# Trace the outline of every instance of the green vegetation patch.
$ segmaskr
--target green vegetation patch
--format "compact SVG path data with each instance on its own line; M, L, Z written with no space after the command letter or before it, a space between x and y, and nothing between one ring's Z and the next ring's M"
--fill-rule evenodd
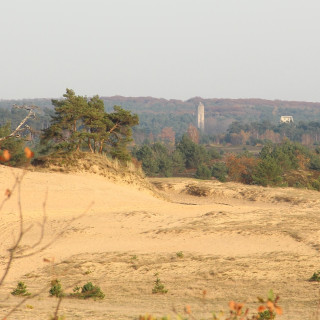
M52 296L60 297L64 296L64 293L62 288L61 281L57 279L51 281L51 287L49 291L49 294Z
M28 296L32 294L28 292L27 287L24 282L20 282L22 281L18 282L17 286L11 293L12 295L17 296Z
M320 271L316 272L311 276L312 277L308 280L311 282L320 282Z
M169 291L165 288L164 284L163 284L158 276L158 273L155 274L156 277L155 284L152 290L152 293L155 294L164 294L168 292Z
M81 287L77 286L73 289L73 293L70 294L70 298L71 297L82 299L87 299L91 298L96 299L102 299L106 296L105 295L102 291L99 286L94 285L90 282L87 283Z

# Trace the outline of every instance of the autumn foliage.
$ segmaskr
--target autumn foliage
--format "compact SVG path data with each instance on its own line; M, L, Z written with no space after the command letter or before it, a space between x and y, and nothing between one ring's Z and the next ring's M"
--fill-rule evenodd
M259 160L258 159L253 157L249 157L245 155L236 155L231 153L227 155L225 161L228 171L229 179L233 181L250 184L250 182L251 184L253 179L252 177L254 170L257 165Z
M9 151L7 150L3 150L2 155L0 155L0 162L7 162L11 159L11 155ZM25 157L28 159L32 159L34 157L34 153L27 147L24 149Z
M188 128L188 132L187 130L188 137L192 140L191 141L197 144L199 143L199 132L197 128L191 124L190 124Z
M27 147L26 146L24 150L26 158L29 159L33 158L34 157L34 153Z
M0 161L2 162L6 162L10 160L11 156L8 150L4 150L2 153L2 155L0 155Z
M160 135L159 136L160 140L166 143L173 145L175 144L175 131L173 131L172 127L166 127L164 128L163 128Z

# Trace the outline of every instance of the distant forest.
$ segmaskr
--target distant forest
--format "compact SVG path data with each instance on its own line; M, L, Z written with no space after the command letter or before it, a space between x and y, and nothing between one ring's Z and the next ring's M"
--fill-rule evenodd
M110 112L114 105L120 105L125 109L131 111L139 116L140 124L133 128L133 136L136 144L141 144L147 141L151 143L158 141L162 142L178 140L187 132L190 125L196 126L195 117L195 109L201 100L205 106L205 135L201 138L203 142L239 144L256 144L268 140L274 142L278 142L285 137L293 141L297 141L307 145L318 144L320 137L320 103L282 101L278 100L273 101L258 99L204 99L197 97L186 101L161 99L149 97L129 97L116 96L112 97L100 97L104 102L106 112ZM34 136L39 131L48 127L53 113L53 107L50 99L26 99L22 100L0 100L0 127L10 120L12 126L16 126L25 111L17 109L11 109L12 105L32 104L38 106L37 119L30 121L29 125L35 129ZM281 115L291 115L294 119L294 124L286 125L279 125Z

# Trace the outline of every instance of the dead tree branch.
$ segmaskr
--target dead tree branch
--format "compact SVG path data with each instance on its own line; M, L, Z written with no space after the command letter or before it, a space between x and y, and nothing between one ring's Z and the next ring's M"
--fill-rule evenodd
M13 131L8 135L0 138L0 142L8 139L14 137L19 137L19 134L24 131L29 130L30 130L30 126L29 126L25 123L31 118L35 118L35 109L37 109L37 107L33 105L29 106L22 106L14 105L13 107L15 108L27 110L29 112L28 113L25 117Z

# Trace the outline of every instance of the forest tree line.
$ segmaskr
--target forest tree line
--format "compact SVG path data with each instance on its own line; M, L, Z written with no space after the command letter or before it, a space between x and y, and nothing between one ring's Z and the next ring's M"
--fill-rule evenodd
M132 127L134 140L137 144L141 144L146 140L153 142L161 141L162 129L169 128L174 131L175 139L180 139L187 129L190 124L196 126L195 110L200 101L205 105L205 136L212 138L214 135L217 141L223 142L227 130L232 123L238 122L244 124L253 123L278 125L282 115L292 115L296 124L303 122L307 124L311 122L320 122L320 103L285 101L276 101L257 99L204 99L196 97L185 101L160 99L149 97L126 97L116 96L114 97L100 97L104 104L104 108L107 113L112 112L114 105L122 106L126 110L131 111L132 114L137 114L139 118L139 126ZM40 130L48 127L50 121L50 117L54 112L54 106L51 99L26 99L22 100L0 100L0 125L3 125L8 120L14 121L16 111L12 111L11 106L14 104L28 104L39 106L38 117L38 123L34 123L34 127ZM271 132L264 133L259 133L258 139L270 138L274 140L278 139L277 133L282 134L270 128ZM308 133L304 138L300 137L299 142L308 143ZM234 136L226 143L234 142L242 138ZM277 135L272 136L272 131ZM254 138L254 131L252 135Z

